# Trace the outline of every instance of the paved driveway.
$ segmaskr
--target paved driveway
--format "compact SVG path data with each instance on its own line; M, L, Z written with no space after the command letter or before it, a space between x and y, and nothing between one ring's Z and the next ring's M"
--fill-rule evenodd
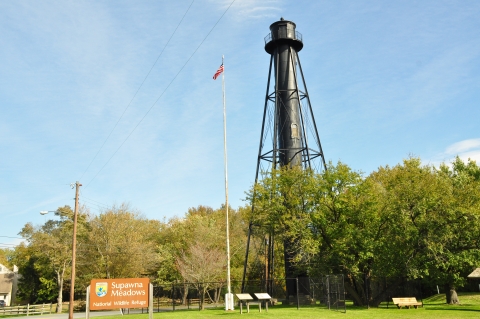
M17 319L68 319L68 313L64 313L60 314L52 313L53 314L35 315L15 317L13 318ZM115 310L117 311L100 311L90 312L90 317L106 316L113 315L119 315L121 314L119 310ZM80 319L85 318L85 312L81 312L77 313L74 313L74 319Z

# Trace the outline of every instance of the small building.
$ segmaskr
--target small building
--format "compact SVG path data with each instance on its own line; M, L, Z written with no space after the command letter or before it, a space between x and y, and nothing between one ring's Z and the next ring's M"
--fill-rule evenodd
M5 301L6 306L12 306L15 301L15 296L17 291L18 277L18 269L15 265L13 271L9 270L5 265L0 264L0 299Z
M476 268L473 272L468 275L467 278L472 279L480 279L480 268Z

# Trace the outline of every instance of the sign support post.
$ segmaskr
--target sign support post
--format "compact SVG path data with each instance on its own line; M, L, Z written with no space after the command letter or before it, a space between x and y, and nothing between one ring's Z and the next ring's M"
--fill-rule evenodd
M148 304L149 310L149 319L153 319L153 284L150 283L149 286L149 306Z
M86 291L86 307L85 318L88 319L90 318L90 285L88 285Z

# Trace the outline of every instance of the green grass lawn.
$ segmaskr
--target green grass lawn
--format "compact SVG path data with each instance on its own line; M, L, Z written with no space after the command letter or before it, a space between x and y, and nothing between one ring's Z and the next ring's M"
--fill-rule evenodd
M294 307L288 307L278 306L270 307L268 312L263 311L259 314L257 306L251 306L250 313L245 312L241 316L238 306L234 312L226 312L221 309L208 309L203 311L193 310L178 310L174 312L170 312L154 313L154 319L169 318L231 318L235 317L252 318L299 318L303 319L316 318L367 318L371 319L382 318L433 318L437 319L446 318L480 318L480 294L476 293L460 293L459 298L462 305L445 305L445 295L435 295L424 300L424 308L413 309L397 309L391 302L388 309L386 303L377 308L372 308L368 309L347 305L347 312L345 313L329 310L324 307L316 306L308 307L304 306L298 310ZM148 314L138 315L128 315L128 319L148 319ZM110 316L106 317L96 317L106 319L126 319L125 317L117 316Z

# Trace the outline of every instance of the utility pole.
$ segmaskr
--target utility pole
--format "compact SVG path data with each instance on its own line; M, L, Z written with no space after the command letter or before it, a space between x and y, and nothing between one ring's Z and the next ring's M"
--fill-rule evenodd
M75 272L76 264L76 241L77 225L77 221L79 201L79 189L82 185L77 181L75 184L76 191L75 200L75 207L73 219L73 224L72 247L72 260L71 283L70 292L69 309L69 319L73 319L74 297Z

